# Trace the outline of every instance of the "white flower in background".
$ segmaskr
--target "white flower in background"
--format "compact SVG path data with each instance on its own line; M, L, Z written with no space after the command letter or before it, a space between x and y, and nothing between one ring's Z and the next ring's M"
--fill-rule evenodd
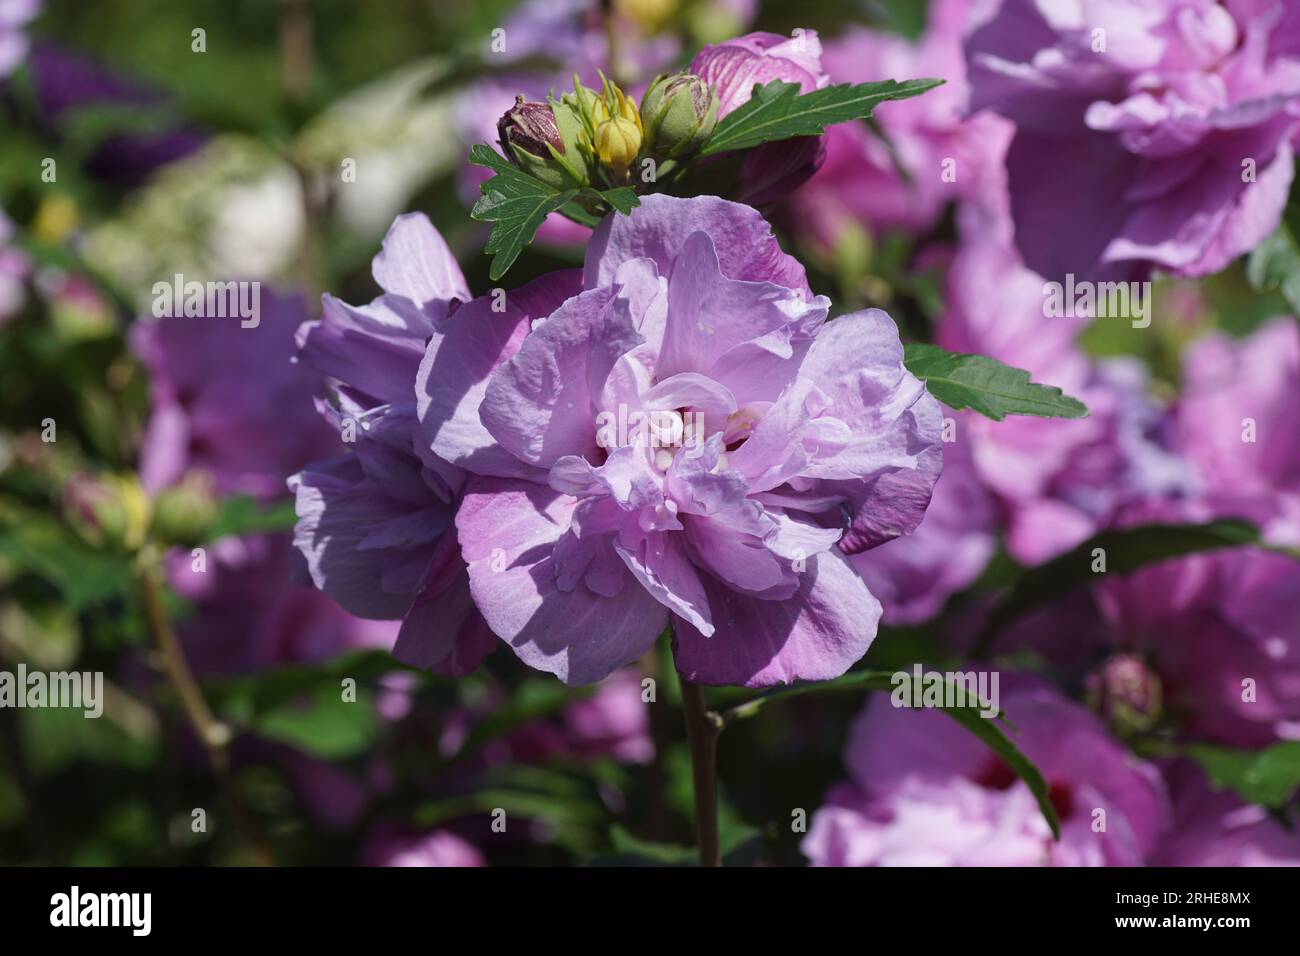
M124 289L134 293L142 309L150 303L152 284L180 273L194 281L273 280L293 270L305 235L305 217L302 188L297 173L287 161L256 140L234 135L216 138L196 154L163 168L154 179L131 195L116 218L97 225L87 236L85 254L91 263L120 281Z
M215 208L215 216L207 234L211 267L217 276L260 278L279 274L292 266L295 253L304 235L305 221L302 186L296 172L286 164L278 164L268 169L263 177L247 183L235 183L225 187Z
M430 86L447 75L448 68L443 60L430 58L404 66L356 90L327 109L304 129L293 149L300 163L315 173L317 186L330 198L329 207L347 229L379 236L398 214L406 210L409 200L428 182L452 169L462 158L463 148L447 131L452 122L453 97L447 94L425 95Z

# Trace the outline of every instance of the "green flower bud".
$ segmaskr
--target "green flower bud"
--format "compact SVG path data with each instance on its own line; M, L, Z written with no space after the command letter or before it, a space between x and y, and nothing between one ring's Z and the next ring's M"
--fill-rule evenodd
M609 118L609 112L605 109L601 94L582 85L576 73L573 77L574 91L563 95L562 103L571 109L574 115L580 122L588 144L594 142L595 130L601 121Z
M693 73L662 74L653 82L642 99L640 114L647 147L657 155L675 158L689 154L702 146L712 133L717 123L718 99L706 82Z
M191 544L203 540L218 518L218 507L215 486L211 476L203 472L190 471L180 482L161 491L155 500L152 530L154 537L166 544Z

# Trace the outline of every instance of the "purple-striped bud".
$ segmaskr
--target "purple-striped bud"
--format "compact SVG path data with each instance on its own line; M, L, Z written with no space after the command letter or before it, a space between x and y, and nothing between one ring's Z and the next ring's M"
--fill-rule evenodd
M561 130L552 104L526 101L520 94L514 106L502 116L498 123L499 140L502 151L513 164L523 171L557 188L566 189L588 184L587 179L581 172L584 168L583 160L566 147L566 138Z

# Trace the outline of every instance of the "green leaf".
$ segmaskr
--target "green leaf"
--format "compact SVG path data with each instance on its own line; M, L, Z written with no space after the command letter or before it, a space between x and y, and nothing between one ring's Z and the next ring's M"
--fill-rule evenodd
M252 728L262 737L283 742L324 760L338 760L359 755L370 750L383 725L376 708L372 693L359 688L355 700L344 701L338 686L322 686L307 701L294 701L257 715L251 722Z
M389 650L365 648L316 664L288 664L242 676L205 681L203 687L205 697L223 716L238 720L284 707L298 699L315 696L325 690L340 692L344 678L356 680L359 690L367 685L377 686L381 678L389 674L400 672L426 677L426 672L406 666L394 658Z
M1260 545L1259 532L1250 524L1234 520L1220 520L1202 524L1152 524L1102 531L1067 553L1027 571L990 615L975 645L981 648L1007 624L1026 612L1078 587L1097 580L1099 574L1092 570L1096 548L1105 552L1107 573L1129 573L1147 564L1188 554L1246 545Z
M763 143L823 133L826 126L870 116L874 107L881 102L913 97L943 84L943 79L917 79L900 82L891 80L853 85L835 85L801 95L798 84L776 81L756 87L750 100L720 121L713 134L698 154L702 157L723 152L753 148Z
M592 865L607 866L656 866L687 867L698 865L698 854L695 848L676 844L658 843L638 838L621 826L615 824L610 831L613 854L596 857Z
M293 501L288 500L265 506L255 499L243 494L224 499L220 504L216 519L205 535L205 540L212 541L227 536L260 533L270 533L291 530L295 524L296 516Z
M953 409L969 408L996 421L1002 421L1007 414L1075 419L1087 416L1089 410L1082 402L1065 394L1058 388L1031 382L1028 372L1004 364L986 356L950 352L934 345L913 343L905 347L904 362L909 371L926 382L927 388L933 396Z
M1247 262L1247 277L1253 288L1261 292L1280 291L1292 308L1300 312L1300 248L1289 226L1284 222L1268 237L1250 253Z
M623 186L597 192L601 199L614 210L625 215L630 214L631 210L639 205L640 201L632 187Z
M1276 809L1285 806L1300 788L1300 742L1286 741L1255 752L1238 750L1207 744L1194 744L1188 748L1188 754L1200 764L1216 788L1228 787L1248 802Z
M92 548L57 523L41 515L23 512L11 527L0 527L0 566L7 565L19 573L29 573L47 581L58 589L68 609L76 612L122 597L135 590L130 558L123 554Z
M323 759L345 759L371 750L384 725L376 710L376 698L381 677L397 672L425 675L396 661L387 650L358 650L318 664L293 664L238 677L203 682L204 695L220 717L236 725L254 730L261 736L283 742ZM343 681L346 677L356 682L355 700L343 700Z
M569 201L557 211L562 215L579 224L593 228L599 225L602 217L589 211L574 201Z
M481 186L482 195L471 211L472 218L494 224L484 250L493 257L489 272L490 279L496 280L503 276L518 257L523 248L530 243L547 216L569 203L580 190L557 190L545 183L520 171L488 146L480 144L471 149L470 162L493 169L497 174Z
M504 810L508 821L518 818L542 821L547 824L548 838L582 857L590 857L605 847L611 815L602 798L600 786L581 768L555 765L539 766L509 764L491 768L483 773L474 790L422 803L414 809L413 818L418 827L435 827L452 820L473 816L488 818L498 810Z
M1034 764L1021 752L996 722L1005 720L1000 713L996 720L981 716L982 704L978 703L939 708L985 743L1031 790L1042 814L1056 838L1060 835L1059 819L1049 797L1049 787ZM892 691L898 686L897 676L901 675L910 682L916 680L911 672L864 670L851 672L839 678L823 682L791 685L777 688L723 712L723 723L755 716L770 701L826 692L867 690ZM951 684L954 700L962 701L963 688ZM919 694L925 688L916 686L912 691Z
M613 853L600 855L589 862L591 866L608 866L692 867L700 865L698 851L695 847L649 841L637 837L620 825L615 825L609 830ZM748 856L757 844L762 843L762 833L757 827L743 826L720 833L720 846L724 866L753 865Z

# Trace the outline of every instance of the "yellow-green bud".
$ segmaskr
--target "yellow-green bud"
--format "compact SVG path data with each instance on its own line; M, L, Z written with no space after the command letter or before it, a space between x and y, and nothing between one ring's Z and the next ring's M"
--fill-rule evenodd
M115 547L133 551L142 546L151 518L151 506L148 496L133 474L74 474L64 486L62 494L65 514L69 522L87 542L100 547Z
M622 116L615 116L601 123L596 130L596 150L601 162L615 172L621 174L632 164L640 150L642 139L641 131L638 124Z

